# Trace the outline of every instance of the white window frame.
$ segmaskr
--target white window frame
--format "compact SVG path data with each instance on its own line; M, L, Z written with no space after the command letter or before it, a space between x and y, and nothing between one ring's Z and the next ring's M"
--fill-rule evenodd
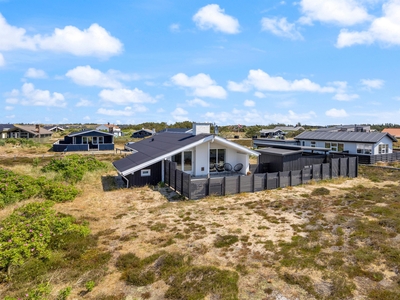
M151 169L142 169L141 172L141 177L147 177L151 176Z

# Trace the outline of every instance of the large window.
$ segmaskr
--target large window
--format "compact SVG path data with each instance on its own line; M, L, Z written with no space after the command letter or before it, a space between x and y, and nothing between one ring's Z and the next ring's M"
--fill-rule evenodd
M311 147L316 147L316 141L311 141L310 143Z
M177 163L177 168L178 170L182 170L182 153L179 153L171 157L171 161Z
M225 160L226 154L226 150L224 149L210 149L210 164L215 164L222 165L226 162Z
M98 136L100 137L93 137L93 144L103 144L104 142L104 137L102 136Z
M192 151L185 151L184 154L184 171L192 171Z
M344 151L344 144L340 143L337 143L325 142L325 148L328 148L332 150L330 151L340 152Z
M177 163L177 169L179 170L188 171L192 171L193 160L192 159L192 151L186 151L177 154L171 157L171 161ZM183 169L182 167L183 165Z
M384 154L388 153L388 148L389 150L388 144L380 144L379 147L379 154Z
M372 145L370 144L357 144L357 153L360 154L372 154Z

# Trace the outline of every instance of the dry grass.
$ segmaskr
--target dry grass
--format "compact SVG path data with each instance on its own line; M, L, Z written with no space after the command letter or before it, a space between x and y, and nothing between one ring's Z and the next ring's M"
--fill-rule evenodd
M376 242L389 252L399 247L399 233L386 236L372 230L371 225L383 220L386 232L395 232L395 219L386 208L397 209L399 196L397 194L398 182L375 182L365 178L339 179L283 189L222 197L209 197L199 201L167 202L175 193L166 188L150 187L104 191L104 182L112 179L116 174L111 167L108 171L89 174L77 185L83 192L74 202L57 204L57 210L89 221L92 233L99 235L99 248L112 254L107 270L88 297L99 298L108 295L123 295L138 299L161 299L170 286L164 281L160 280L144 287L129 285L120 279L122 273L114 266L121 254L134 253L140 260L158 252L179 253L192 257L192 266L213 266L223 270L238 272L239 299L276 299L281 296L290 299L340 299L353 298L364 299L378 295L382 299L392 299L399 291L399 277L395 273L397 252L392 253L395 257L388 263L386 254L373 248ZM35 167L19 164L10 167L14 170L36 175ZM313 195L313 191L322 187L330 191L321 196ZM62 282L55 285L53 293L71 283ZM71 298L78 298L80 290L73 288ZM1 212L3 217L11 212L11 207ZM114 155L101 157L109 161L114 160ZM362 238L366 231L371 236L369 240ZM364 216L372 223L365 223Z

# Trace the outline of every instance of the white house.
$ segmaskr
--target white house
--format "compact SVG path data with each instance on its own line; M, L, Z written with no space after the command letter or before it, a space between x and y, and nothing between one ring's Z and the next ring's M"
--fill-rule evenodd
M122 132L119 126L116 126L118 125L107 123L109 124L103 124L96 127L95 130L101 131L105 131L111 133L115 136L118 137L118 136L122 136Z
M295 137L295 139L301 144L299 146L317 148L326 148L331 149L331 152L345 152L351 154L364 154L368 155L387 154L393 152L393 142L397 142L397 139L388 133L370 132L350 132L346 131L342 132L328 132L306 131Z
M207 176L214 172L217 172L218 167L233 168L239 164L243 167L238 171L245 176L249 170L249 155L259 156L260 153L210 133L210 125L206 123L193 123L193 133L175 133L169 132L157 133L151 137L135 143L129 146L132 150L132 154L113 163L119 174L123 176L127 181L127 186L140 186L148 184L156 184L161 181L164 181L164 165L163 161L167 160L172 161L177 163L177 169L194 176Z

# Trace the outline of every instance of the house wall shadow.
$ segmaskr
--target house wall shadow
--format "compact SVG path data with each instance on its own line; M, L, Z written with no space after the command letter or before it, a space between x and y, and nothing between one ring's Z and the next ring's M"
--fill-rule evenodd
M115 176L109 175L105 175L107 176L101 176L101 180L103 189L104 192L116 190L125 187L125 185L120 175Z

